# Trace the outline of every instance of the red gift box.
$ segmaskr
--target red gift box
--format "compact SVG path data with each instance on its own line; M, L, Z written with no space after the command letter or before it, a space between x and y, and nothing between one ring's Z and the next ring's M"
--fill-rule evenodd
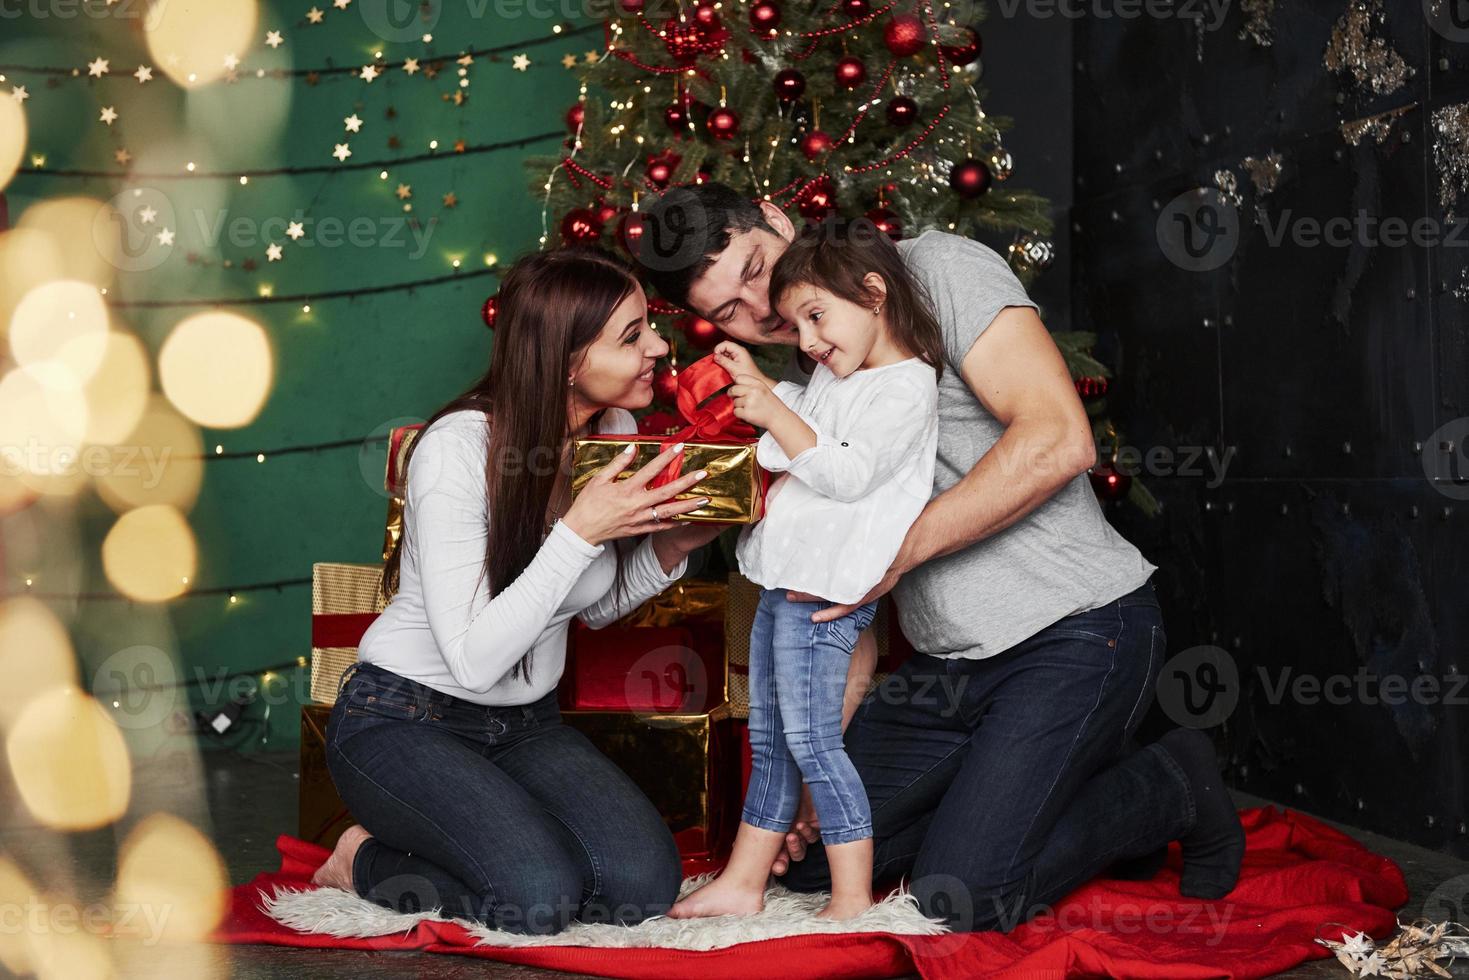
M726 700L725 660L722 627L698 624L670 627L608 627L594 630L575 620L568 637L567 664L558 692L562 710L600 710L690 714L710 712Z

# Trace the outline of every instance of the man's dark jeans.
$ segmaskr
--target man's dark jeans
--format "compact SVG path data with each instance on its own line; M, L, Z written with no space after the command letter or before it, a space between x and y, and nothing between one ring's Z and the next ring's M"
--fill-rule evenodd
M1119 861L1150 854L1187 831L1193 822L1193 803L1182 769L1156 745L1128 753L1130 738L1150 705L1165 650L1165 633L1151 583L1105 606L1065 618L1004 653L985 659L949 659L917 654L891 674L859 708L846 732L845 744L867 791L874 819L876 881L905 876L925 912L961 930L1010 929ZM822 845L816 844L783 877L788 887L805 891L829 888L830 876Z
M580 733L562 723L554 691L532 704L487 708L434 690L370 664L359 664L345 679L327 726L327 761L334 783L353 816L374 836L359 849L352 869L355 891L379 904L404 912L439 908L448 915L474 919L508 931L543 934L556 932L574 920L630 925L669 910L681 883L681 861L672 835L645 794Z

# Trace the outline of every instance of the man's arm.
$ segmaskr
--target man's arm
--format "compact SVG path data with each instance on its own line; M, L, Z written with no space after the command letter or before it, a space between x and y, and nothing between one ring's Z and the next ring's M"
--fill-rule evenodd
M931 500L907 534L900 557L904 570L965 548L1017 522L1096 462L1096 450L1088 419L1061 354L1034 310L1026 307L1006 307L976 341L961 363L961 376L988 411L1006 428L999 440L955 486Z

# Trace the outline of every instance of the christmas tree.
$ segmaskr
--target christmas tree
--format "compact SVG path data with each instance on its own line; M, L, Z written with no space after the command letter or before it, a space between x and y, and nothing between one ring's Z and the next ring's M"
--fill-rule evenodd
M624 248L639 234L638 200L675 185L714 179L816 221L832 213L867 218L897 239L934 227L969 237L982 229L1013 233L1012 262L1026 276L1050 262L1046 200L1008 184L1014 166L1001 138L1008 121L985 113L979 89L981 42L973 7L907 0L874 5L870 0L824 0L815 4L710 0L656 10L641 0L617 0L616 15L606 24L606 52L583 76L582 96L564 117L570 134L558 156L532 159L533 192L545 201L542 244L593 243ZM683 316L670 336L672 369L702 355L723 338L717 329L697 317ZM672 371L664 373L659 399L666 403Z

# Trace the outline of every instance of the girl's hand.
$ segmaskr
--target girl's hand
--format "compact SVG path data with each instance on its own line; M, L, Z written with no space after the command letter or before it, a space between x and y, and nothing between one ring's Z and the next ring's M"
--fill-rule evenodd
M660 541L668 543L675 552L681 555L687 555L709 543L730 527L730 525L699 522L678 522L676 527L658 533L655 537L655 544Z
M561 521L590 544L597 545L609 540L660 531L677 526L671 516L695 510L707 503L707 498L698 497L674 502L672 497L687 490L706 476L707 472L702 470L684 475L664 486L649 489L648 484L673 458L679 446L669 448L624 480L615 479L633 460L634 453L620 453L593 476L582 488Z
M742 374L757 376L762 375L751 354L745 347L733 341L725 340L718 344L713 351L717 363L728 371L731 376L736 377Z
M761 378L747 374L736 376L736 383L727 390L733 404L734 413L740 420L761 428L770 429L772 420L791 410L786 405Z

